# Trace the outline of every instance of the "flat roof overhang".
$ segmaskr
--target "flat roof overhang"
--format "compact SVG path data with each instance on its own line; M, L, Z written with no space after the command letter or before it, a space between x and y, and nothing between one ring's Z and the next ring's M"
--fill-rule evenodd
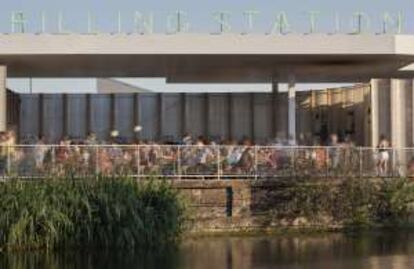
M255 82L287 81L293 74L298 82L348 82L367 81L372 78L402 77L413 78L413 71L400 71L400 69L414 62L414 36L406 35L365 35L290 34L286 35L232 34L215 35L211 34L180 34L170 35L154 34L150 35L128 34L0 34L0 64L8 65L8 77L166 77L169 82Z

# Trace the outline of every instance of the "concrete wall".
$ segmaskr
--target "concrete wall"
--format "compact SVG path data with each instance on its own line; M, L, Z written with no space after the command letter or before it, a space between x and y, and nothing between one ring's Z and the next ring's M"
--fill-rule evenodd
M274 94L270 93L266 93L262 94L253 94L253 134L256 140L263 143L267 141L274 136L274 126L276 126L274 108Z
M208 99L208 119L207 123L208 129L208 133L211 137L225 139L231 137L230 116L229 118L230 110L230 94L209 94Z
M66 125L65 130L66 134L70 137L75 137L80 138L86 136L88 132L87 128L88 124L87 103L88 101L86 95L82 94L73 94L65 96L66 100Z
M111 95L91 95L90 98L90 131L95 133L99 139L107 139L112 126L112 121L111 108L112 104Z
M40 113L39 109L40 99L40 95L36 94L20 95L20 109L19 130L19 134L21 138L25 138L30 136L34 136L38 137L40 133L40 124L39 117Z
M144 128L139 135L140 139L151 140L178 141L184 133L190 133L194 136L201 135L215 139L240 139L247 137L263 143L278 137L286 139L287 129L287 94L277 93L220 93L202 94L166 93L138 93L74 95L38 95L24 94L20 95L21 103L20 126L20 137L42 134L47 135L50 141L57 141L63 134L75 138L83 137L90 131L95 132L100 139L107 139L111 129L117 129L123 137L132 140L135 136L133 129L135 125L140 125ZM350 88L325 91L298 92L296 97L297 109L296 113L298 138L311 142L313 137L320 134L334 132L353 135L359 145L367 144L365 125L369 106L364 99L369 92L369 87L363 85Z
M136 101L135 94L116 94L114 100L114 106L113 110L114 114L114 129L118 130L122 135L128 139L132 139L134 137L133 128L134 128L136 115L133 113L137 113L134 107Z
M160 94L140 94L138 100L139 120L139 124L144 127L140 135L141 138L151 140L155 140L159 138L160 130L161 126L160 125L160 109L159 111L160 103Z
M184 104L182 99L182 95L178 93L179 94L161 94L161 106L160 110L161 116L161 139L168 141L174 141L178 138L182 136L183 130L183 119L184 121L183 114Z
M254 95L249 93L240 93L236 94L232 94L230 101L231 108L230 115L230 121L231 135L233 139L240 140L246 137L250 138L254 137L253 129Z
M186 94L185 97L185 117L184 115L185 129L184 127L186 133L190 133L195 136L207 135L207 125L205 124L207 121L207 111L208 105L207 101L208 95L206 94Z
M49 94L45 94L47 95L43 95L41 107L41 135L46 137L50 141L56 141L64 136L64 102L63 95Z

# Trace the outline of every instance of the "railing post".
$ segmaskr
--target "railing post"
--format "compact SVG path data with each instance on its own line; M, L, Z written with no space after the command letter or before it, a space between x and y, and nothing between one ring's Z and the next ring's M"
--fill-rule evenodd
M95 175L96 177L99 173L99 149L97 145L94 146L95 156Z
M51 152L51 168L52 174L56 174L57 173L56 164L56 149L55 145L52 145Z
M362 178L363 176L363 152L362 147L359 147L359 178Z
M217 149L217 179L220 180L221 180L221 164L220 160L221 156L220 150L220 146L215 146Z
M181 179L182 174L181 159L181 147L182 146L178 145L177 152L177 174L179 175L176 175L180 181Z
M289 147L291 151L291 159L292 175L295 179L296 178L295 163L295 148L293 147Z
M330 163L329 148L327 147L325 147L325 154L326 158L325 163L325 175L327 181L329 178L329 167Z
M137 176L137 180L140 179L140 146L138 145L137 144L135 149L136 151L135 158L136 156L136 166L137 172L136 170Z
M11 168L11 152L10 147L12 146L8 145L7 148L7 160L6 173L6 177L9 177Z
M258 148L256 144L254 147L254 168L255 180L259 179L258 178Z

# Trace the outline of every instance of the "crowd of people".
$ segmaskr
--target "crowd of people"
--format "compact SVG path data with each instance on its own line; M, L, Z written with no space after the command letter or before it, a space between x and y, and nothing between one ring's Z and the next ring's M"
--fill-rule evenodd
M201 136L195 138L190 134L186 134L177 142L165 141L161 143L137 140L132 142L125 139L115 130L111 132L109 140L99 140L95 133L90 133L84 140L64 138L56 145L50 145L43 136L25 145L16 146L16 138L15 133L11 131L0 134L0 173L4 174L31 175L49 173L64 175L70 173L82 175L87 174L121 174L144 175L154 174L169 175L176 175L247 176L258 175L262 176L302 174L316 175L354 172L361 173L360 158L372 159L377 174L386 175L389 170L389 141L382 137L376 151L370 152L362 157L349 136L342 139L336 134L331 134L325 142L315 138L310 146L301 136L297 142L293 139L274 139L265 144L255 145L252 140L246 137L240 141L231 140L207 139Z

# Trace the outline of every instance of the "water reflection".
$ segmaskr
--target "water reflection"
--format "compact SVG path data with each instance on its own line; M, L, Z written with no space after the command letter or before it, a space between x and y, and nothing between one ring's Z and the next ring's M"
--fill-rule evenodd
M3 254L0 259L0 268L21 269L89 269L104 268L113 269L134 268L138 269L167 268L178 268L176 260L177 255L171 255L175 252L171 250L161 253L150 255L128 251L113 251L68 251L56 253L37 252L23 253Z
M339 234L296 236L226 237L191 239L184 241L180 247L153 251L149 254L126 251L73 251L61 253L54 253L34 252L22 254L3 254L0 258L0 268L22 269L31 268L53 269L104 268L112 269L119 268L140 268L191 269L198 268L203 269L220 268L231 269L258 268L262 269L275 268L297 269L301 268L330 269L354 268L369 269L402 269L414 267L414 232L375 232L377 233L354 234Z

